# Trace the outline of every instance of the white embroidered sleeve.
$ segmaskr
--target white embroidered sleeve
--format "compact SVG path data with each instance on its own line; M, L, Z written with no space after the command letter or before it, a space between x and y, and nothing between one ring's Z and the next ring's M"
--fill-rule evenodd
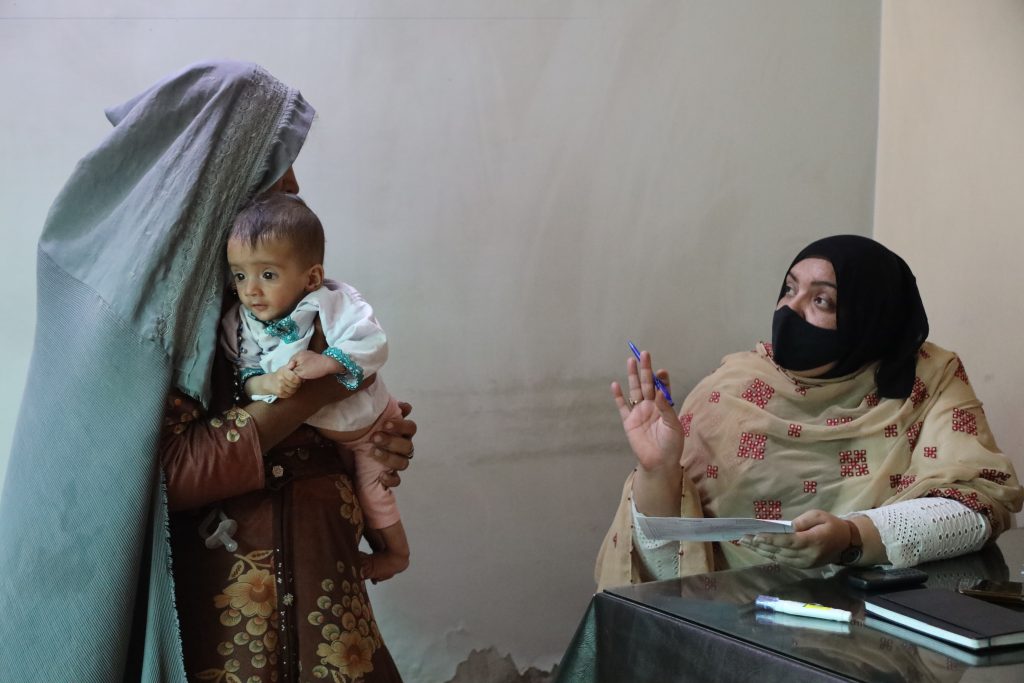
M904 501L843 516L864 515L870 519L878 530L892 567L907 567L930 561L952 557L979 550L989 538L990 530L988 520L982 515L953 500L935 497Z
M329 346L340 351L367 376L376 372L385 364L388 354L387 336L376 318L372 307L356 289L345 283L325 280L325 287L331 291L320 299L320 317L325 337Z
M631 502L633 525L633 547L646 573L654 580L661 580L677 578L679 570L678 542L670 540L656 540L646 537L643 533L637 520L646 516L638 512L635 503Z

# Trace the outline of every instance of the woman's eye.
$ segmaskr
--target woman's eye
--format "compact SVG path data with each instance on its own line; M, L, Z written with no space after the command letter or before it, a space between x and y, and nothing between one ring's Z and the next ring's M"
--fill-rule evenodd
M783 294L786 295L791 295L795 292L793 286L788 283L784 285L783 290Z

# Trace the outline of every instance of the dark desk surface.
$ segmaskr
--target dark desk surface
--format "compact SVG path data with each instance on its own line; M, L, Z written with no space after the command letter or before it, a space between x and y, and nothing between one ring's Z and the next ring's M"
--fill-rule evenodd
M596 682L743 681L799 683L806 681L863 681L874 683L913 681L952 681L1024 682L1024 647L973 652L921 636L917 644L865 625L863 602L866 593L849 587L843 577L828 569L804 571L773 565L749 568L611 589L595 596L560 667L558 681L578 683ZM962 578L984 578L1024 581L1024 528L1005 532L996 545L968 556L922 565L929 574L928 586L955 588ZM762 612L754 608L753 601L760 594L827 605L853 611L854 623L846 624Z

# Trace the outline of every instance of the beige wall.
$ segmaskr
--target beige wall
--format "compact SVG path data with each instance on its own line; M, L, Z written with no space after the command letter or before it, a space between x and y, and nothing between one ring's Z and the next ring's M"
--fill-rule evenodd
M793 253L812 239L833 232L871 233L876 141L879 3L843 0L457 0L178 2L48 0L34 3L0 3L0 148L6 157L0 167L0 264L19 295L0 297L0 354L8 390L0 394L0 475L4 466L31 344L34 245L47 208L74 164L109 130L101 112L173 69L211 54L254 60L303 91L319 113L297 166L303 193L328 226L327 272L356 284L373 303L392 339L387 386L415 404L420 426L415 464L398 494L414 554L410 572L370 590L382 629L409 683L445 681L472 648L495 647L523 666L549 667L561 656L591 596L593 559L631 462L607 385L621 375L630 336L673 372L677 394L716 366L721 356L768 336L776 286Z
M1024 473L1024 355L1020 349L1024 330L1024 25L1024 3L1019 0L897 0L883 3L878 149L874 235L907 259L917 276L930 318L933 341L960 353L1001 447L1012 456L1019 473Z

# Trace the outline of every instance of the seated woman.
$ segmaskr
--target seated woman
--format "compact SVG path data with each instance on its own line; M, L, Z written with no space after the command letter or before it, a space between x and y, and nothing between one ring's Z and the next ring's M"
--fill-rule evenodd
M955 354L926 341L929 325L912 272L901 258L873 240L857 236L836 236L814 242L798 254L785 276L773 320L772 343L725 357L720 368L698 384L686 399L677 418L655 385L649 353L627 361L628 398L616 382L611 388L638 466L627 480L617 514L601 548L595 573L600 588L774 561L803 568L829 564L907 566L975 551L1008 527L1024 496L1012 465L996 445L962 363ZM635 515L792 519L796 533L749 536L735 543L659 542L641 536ZM668 386L668 374L659 370L658 377Z

